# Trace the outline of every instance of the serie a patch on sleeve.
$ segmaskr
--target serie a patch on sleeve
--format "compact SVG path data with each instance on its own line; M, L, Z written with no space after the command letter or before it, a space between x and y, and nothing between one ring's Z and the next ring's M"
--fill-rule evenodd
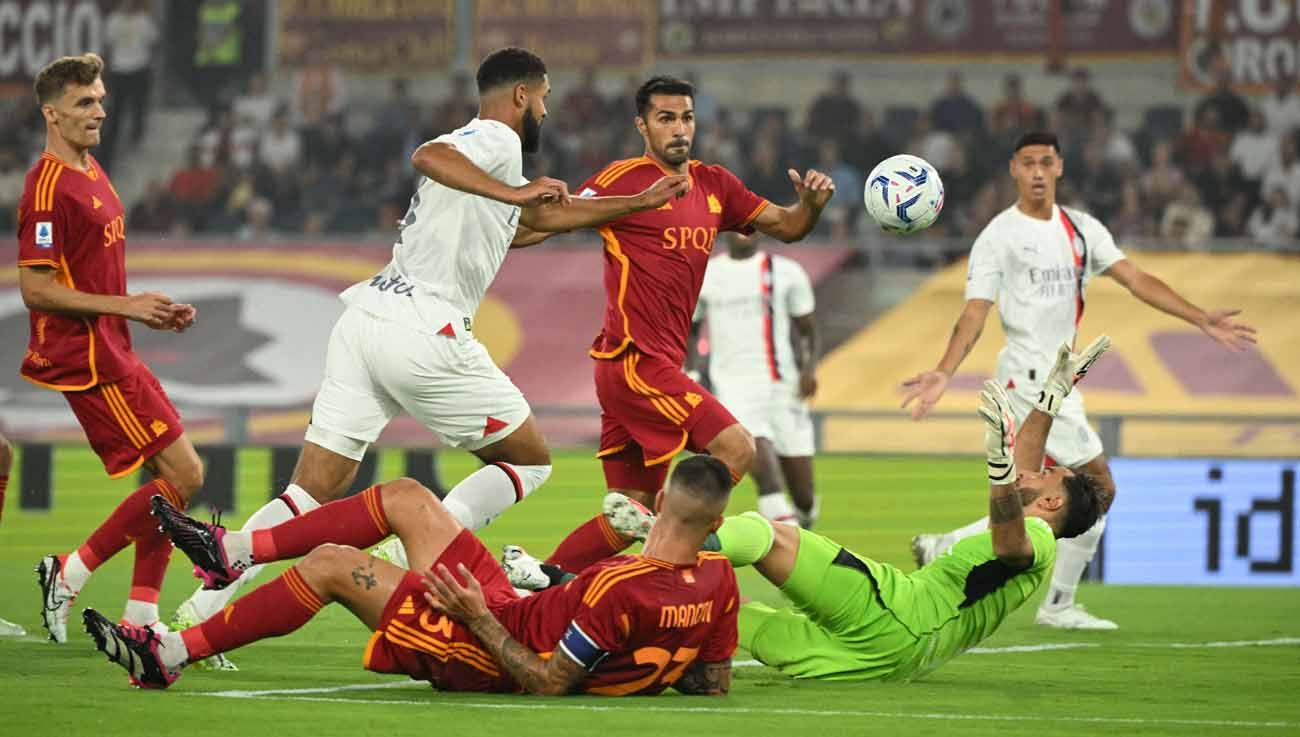
M35 233L35 245L44 248L50 248L54 244L52 222L43 221L36 224Z

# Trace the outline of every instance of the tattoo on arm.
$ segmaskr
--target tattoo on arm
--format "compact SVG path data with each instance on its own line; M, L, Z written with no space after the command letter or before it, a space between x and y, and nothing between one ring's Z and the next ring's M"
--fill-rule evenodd
M731 661L707 663L698 661L692 664L673 685L674 689L684 694L693 695L726 695L729 691L731 676Z
M1023 508L1020 493L1013 489L1009 494L992 496L990 500L990 524L996 524L1012 522L1023 518Z
M377 584L377 578L374 574L373 568L374 563L372 558L368 566L358 566L352 572L352 579L357 586L363 586L367 590L373 589Z
M468 624L471 630L518 684L530 693L559 695L570 692L585 675L585 670L577 663L557 652L550 660L544 660L537 653L515 640L493 615L489 612Z

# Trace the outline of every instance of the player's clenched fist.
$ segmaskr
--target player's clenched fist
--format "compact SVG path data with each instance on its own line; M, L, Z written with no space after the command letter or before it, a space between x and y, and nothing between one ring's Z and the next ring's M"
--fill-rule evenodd
M801 177L795 169L789 169L787 173L800 200L809 207L820 209L826 205L835 192L835 185L829 176L811 168Z

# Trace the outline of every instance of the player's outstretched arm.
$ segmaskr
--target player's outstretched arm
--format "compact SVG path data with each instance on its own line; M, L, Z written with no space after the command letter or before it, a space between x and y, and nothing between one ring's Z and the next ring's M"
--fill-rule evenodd
M954 373L978 341L982 333L992 302L984 299L969 299L954 327L944 355L935 369L914 376L903 382L905 395L900 407L905 408L914 401L918 400L911 413L914 420L921 420L942 397Z
M1191 303L1155 275L1144 271L1126 258L1113 264L1105 273L1113 278L1140 300L1167 314L1177 317L1195 326L1230 351L1239 352L1257 342L1256 331L1253 326L1232 320L1241 310L1219 310L1208 312Z
M548 660L543 659L536 652L516 641L486 606L480 585L469 570L462 564L458 564L458 572L465 582L463 586L442 563L435 570L425 573L423 582L426 589L425 598L432 606L468 627L503 668L528 692L539 695L564 695L572 692L587 674L585 668L568 657L558 654Z
M1018 479L1016 445L1018 441L1033 442L1034 437L1018 436L1009 400L1001 386L991 380L986 382L980 396L979 413L985 424L985 439L988 477L990 485L989 521L994 553L1000 560L1016 569L1028 568L1033 562L1033 548L1024 526L1023 504L1017 483ZM1033 435L1040 433L1041 417L1031 417L1026 423L1026 428L1034 424ZM1046 431L1042 430L1038 443L1040 448L1046 437ZM1051 416L1045 416L1047 427L1051 422Z
M671 687L679 692L688 695L702 695L717 696L726 695L730 688L732 668L732 661L728 660L719 662L706 662L696 661L689 666L678 680Z
M815 227L822 211L835 192L834 184L828 175L809 168L801 178L796 170L790 168L787 173L795 189L798 199L793 205L786 207L771 204L763 209L753 221L753 226L762 233L787 243L801 240Z
M101 315L115 315L142 323L154 329L185 329L193 322L193 306L176 304L166 295L150 292L126 296L105 295L83 292L66 286L59 278L60 272L52 268L37 266L26 266L19 269L20 289L26 306L30 309L42 312L88 316Z
M509 185L491 176L466 156L449 144L432 141L420 146L412 155L411 162L416 171L438 183L457 190L521 207L531 207L552 202L566 202L570 199L567 186L563 181L547 177L543 177L518 187Z
M594 226L641 211L657 208L686 192L690 185L689 175L666 175L637 195L627 196L581 197L561 202L526 208L521 212L520 224L530 230L550 233L569 231Z

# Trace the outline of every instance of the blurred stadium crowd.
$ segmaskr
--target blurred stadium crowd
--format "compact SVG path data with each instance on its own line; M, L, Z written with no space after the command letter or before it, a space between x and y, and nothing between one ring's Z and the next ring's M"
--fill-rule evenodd
M1061 134L1067 163L1060 198L1099 215L1120 238L1149 237L1193 249L1213 238L1250 238L1267 244L1300 238L1300 100L1296 80L1287 78L1267 94L1248 100L1232 90L1225 79L1187 113L1180 107L1149 107L1134 131L1116 127L1112 106L1095 90L1087 68L1076 68L1065 91L1055 100L1027 99L1019 76L1006 76L999 99L977 99L966 90L960 71L949 71L945 92L926 106L874 109L854 94L848 72L838 70L804 108L763 107L741 112L722 106L705 81L698 78L696 158L729 166L757 193L781 202L792 197L785 169L815 167L831 173L839 192L821 226L821 235L845 240L865 230L860 197L865 176L878 161L895 152L916 153L934 164L944 177L948 201L933 234L970 238L1014 198L1013 184L1004 173L1009 145L1022 130L1047 126ZM286 95L275 95L263 76L253 76L242 90L213 105L207 121L169 179L154 181L129 211L132 233L200 234L260 240L327 233L384 236L405 210L414 182L407 158L419 143L460 126L476 113L473 79L457 75L444 98L430 103L414 98L405 79L393 78L383 99L361 122L349 108L348 79L337 69L320 64L295 70ZM527 175L561 177L573 189L611 160L639 155L643 146L633 127L633 93L641 77L628 76L619 95L608 95L594 70L587 70L567 92L551 101L542 152L529 158ZM41 118L32 114L5 115L0 127L0 224L8 228L28 164L17 152L40 150Z

